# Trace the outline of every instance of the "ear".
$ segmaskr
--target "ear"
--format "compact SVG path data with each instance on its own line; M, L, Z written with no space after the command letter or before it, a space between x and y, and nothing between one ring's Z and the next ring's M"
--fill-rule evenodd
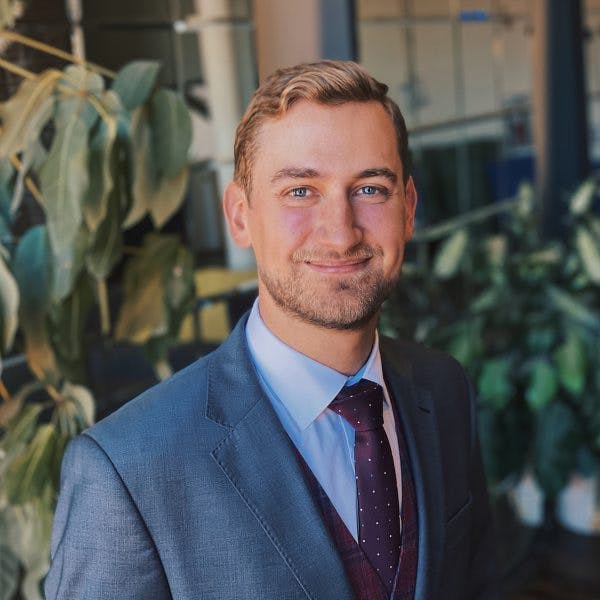
M251 246L251 238L248 223L248 212L249 208L246 194L242 188L235 182L231 180L225 188L223 196L223 209L229 232L236 245L242 248L246 248Z
M417 201L417 193L412 176L410 176L405 187L405 213L404 217L405 221L404 228L404 233L405 241L409 240L413 237L415 216Z

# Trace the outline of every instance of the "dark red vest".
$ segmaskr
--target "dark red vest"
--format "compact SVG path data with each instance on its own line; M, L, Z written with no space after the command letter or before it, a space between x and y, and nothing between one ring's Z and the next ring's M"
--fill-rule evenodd
M402 525L400 558L392 595L388 595L376 572L348 530L326 494L298 452L299 461L305 473L308 484L321 509L325 524L339 552L352 588L358 600L413 600L416 580L418 549L418 530L416 500L414 485L410 463L399 416L395 410L402 478L402 496L401 517Z

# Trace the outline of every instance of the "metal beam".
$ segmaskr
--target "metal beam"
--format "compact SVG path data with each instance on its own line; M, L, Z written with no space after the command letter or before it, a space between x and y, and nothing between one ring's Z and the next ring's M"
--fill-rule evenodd
M328 59L357 60L358 56L357 44L355 4L354 0L320 0L320 34L321 56Z
M587 128L587 109L585 91L582 44L583 38L580 0L535 0L534 12L533 63L534 82L533 101L534 132L536 153L536 175L541 212L541 225L546 236L559 236L563 230L564 216L566 211L565 194L573 190L589 172Z

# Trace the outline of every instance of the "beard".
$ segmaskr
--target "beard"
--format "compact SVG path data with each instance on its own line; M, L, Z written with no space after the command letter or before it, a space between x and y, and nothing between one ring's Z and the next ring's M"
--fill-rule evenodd
M289 273L269 273L259 267L259 277L275 303L289 314L303 321L323 328L341 330L353 330L361 328L375 316L397 283L399 272L387 277L383 273L380 261L375 260L382 257L383 253L379 248L364 245L342 254L322 254L306 251L298 251L292 255L292 268ZM359 273L345 277L329 277L328 275L311 272L304 266L305 262L338 259L369 259L369 265Z

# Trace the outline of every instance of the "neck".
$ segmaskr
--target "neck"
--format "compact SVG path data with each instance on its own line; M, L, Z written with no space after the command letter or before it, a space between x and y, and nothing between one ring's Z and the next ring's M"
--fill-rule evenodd
M366 361L371 352L375 338L375 333L378 316L377 314L365 324L354 330L332 329L308 323L295 316L288 313L276 305L269 296L259 295L259 306L261 318L272 333L289 346L314 360L348 376L355 374Z

